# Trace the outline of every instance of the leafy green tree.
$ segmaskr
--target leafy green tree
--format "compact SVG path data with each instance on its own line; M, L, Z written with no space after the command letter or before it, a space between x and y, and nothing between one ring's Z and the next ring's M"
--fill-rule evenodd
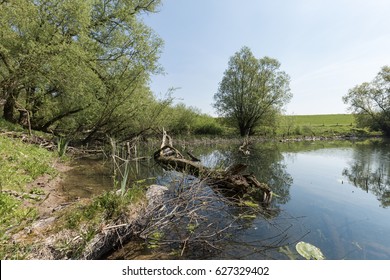
M352 111L356 115L357 124L362 127L368 127L374 130L379 130L386 134L384 135L390 136L390 66L384 66L371 83L366 82L351 89L343 98L344 103L349 104Z
M164 114L165 122L165 128L171 132L175 134L190 134L193 132L196 120L200 113L199 110L193 107L189 107L182 103L180 103L173 106L166 110Z
M40 111L41 107L46 103L63 97L65 90L68 95L68 89L82 86L83 80L79 78L88 75L82 65L85 53L80 44L75 41L78 34L77 40L85 40L79 33L88 24L85 19L86 2L80 3L80 7L69 1L36 1L18 0L1 2L0 11L2 39L0 43L0 55L1 59L0 66L1 79L0 86L2 94L5 99L4 116L7 120L14 122L22 122L23 113L18 119L16 115L18 110L25 108L29 110L30 114ZM42 115L49 114L51 112L42 112Z
M219 115L232 120L239 129L241 136L250 135L254 133L254 129L262 125L271 124L275 120L275 116L280 112L282 108L292 97L289 86L290 77L284 72L279 70L280 64L276 59L265 57L259 59L255 58L251 51L248 47L243 47L240 51L235 53L229 60L228 68L224 73L223 79L220 83L218 91L214 96L215 101L214 105Z
M32 126L33 129L76 136L84 142L109 134L126 138L148 124L140 125L139 118L157 104L148 86L150 74L158 74L162 68L157 64L163 41L138 18L141 13L154 12L161 1L155 0L32 0L0 1L0 99L3 99L3 116L6 120Z

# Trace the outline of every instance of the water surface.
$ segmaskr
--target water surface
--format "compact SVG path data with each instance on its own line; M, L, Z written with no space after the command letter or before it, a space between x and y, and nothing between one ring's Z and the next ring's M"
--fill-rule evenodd
M248 165L248 172L252 172L260 181L268 183L275 193L268 215L259 214L238 224L230 234L228 242L221 245L223 251L202 249L189 246L183 258L197 258L289 259L287 251L293 252L290 257L299 257L293 246L299 241L308 242L320 248L327 259L390 259L390 142L382 140L352 141L281 143L258 143L253 145L249 157L239 153L237 145L196 146L185 149L191 149L192 153L201 159L203 164L210 167L225 168L235 163L244 163ZM132 167L132 181L152 177L151 181L166 185L173 181L179 181L177 175L164 171L151 160L146 162L140 162ZM140 245L136 242L126 246L111 258L177 258L177 254L163 254L158 249ZM228 221L240 211L229 206L223 209L225 216L218 216L214 211L210 218ZM109 176L105 176L92 179L105 183L105 188L112 188ZM205 188L204 193L208 195L213 191ZM84 184L75 179L79 186ZM90 185L85 192L94 187Z

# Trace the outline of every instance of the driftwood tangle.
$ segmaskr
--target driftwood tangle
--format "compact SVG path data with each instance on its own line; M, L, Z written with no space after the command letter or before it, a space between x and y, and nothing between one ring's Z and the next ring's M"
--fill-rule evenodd
M261 192L261 202L268 204L271 200L272 196L272 192L267 184L259 182L253 174L243 174L247 166L244 164L237 164L225 170L216 170L205 167L191 154L189 159L185 158L177 149L173 147L171 137L163 130L163 138L161 148L154 153L154 159L158 164L164 168L188 173L206 181L208 185L212 186L216 189L232 195L241 195Z

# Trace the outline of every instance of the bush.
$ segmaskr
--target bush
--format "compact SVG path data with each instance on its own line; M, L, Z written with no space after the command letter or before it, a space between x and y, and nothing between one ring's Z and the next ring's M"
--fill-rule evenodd
M222 135L224 131L224 130L221 124L219 124L217 120L210 116L204 115L200 115L202 116L198 116L195 123L194 134L203 135Z
M302 135L302 131L300 126L296 126L294 130L294 134L297 135Z
M202 113L197 109L192 107L188 107L183 104L179 104L175 106L168 109L167 110L165 117L166 120L164 125L167 130L174 134L181 135L187 135L191 134L202 135L222 135L224 131L224 128L218 120L208 115Z

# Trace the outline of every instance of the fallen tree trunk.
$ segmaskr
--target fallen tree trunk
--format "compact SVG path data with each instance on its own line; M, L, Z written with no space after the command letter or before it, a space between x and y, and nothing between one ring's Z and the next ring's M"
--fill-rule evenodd
M206 174L212 171L208 168L203 166L199 161L195 161L188 159L184 158L184 157L178 150L173 147L169 145L165 145L154 153L154 159L158 164L164 168L176 170L182 172L186 172L190 174L195 176L199 176L203 177L202 174Z
M243 195L248 194L253 196L265 204L269 204L272 198L272 192L270 188L267 184L259 182L253 174L243 174L247 166L243 164L237 164L225 170L217 170L208 168L202 165L200 162L185 158L177 149L172 146L171 138L168 136L171 143L167 144L163 136L163 144L160 149L154 153L154 159L158 164L164 168L179 171L193 175L207 182L207 184L219 191L226 193L233 196L238 195Z

